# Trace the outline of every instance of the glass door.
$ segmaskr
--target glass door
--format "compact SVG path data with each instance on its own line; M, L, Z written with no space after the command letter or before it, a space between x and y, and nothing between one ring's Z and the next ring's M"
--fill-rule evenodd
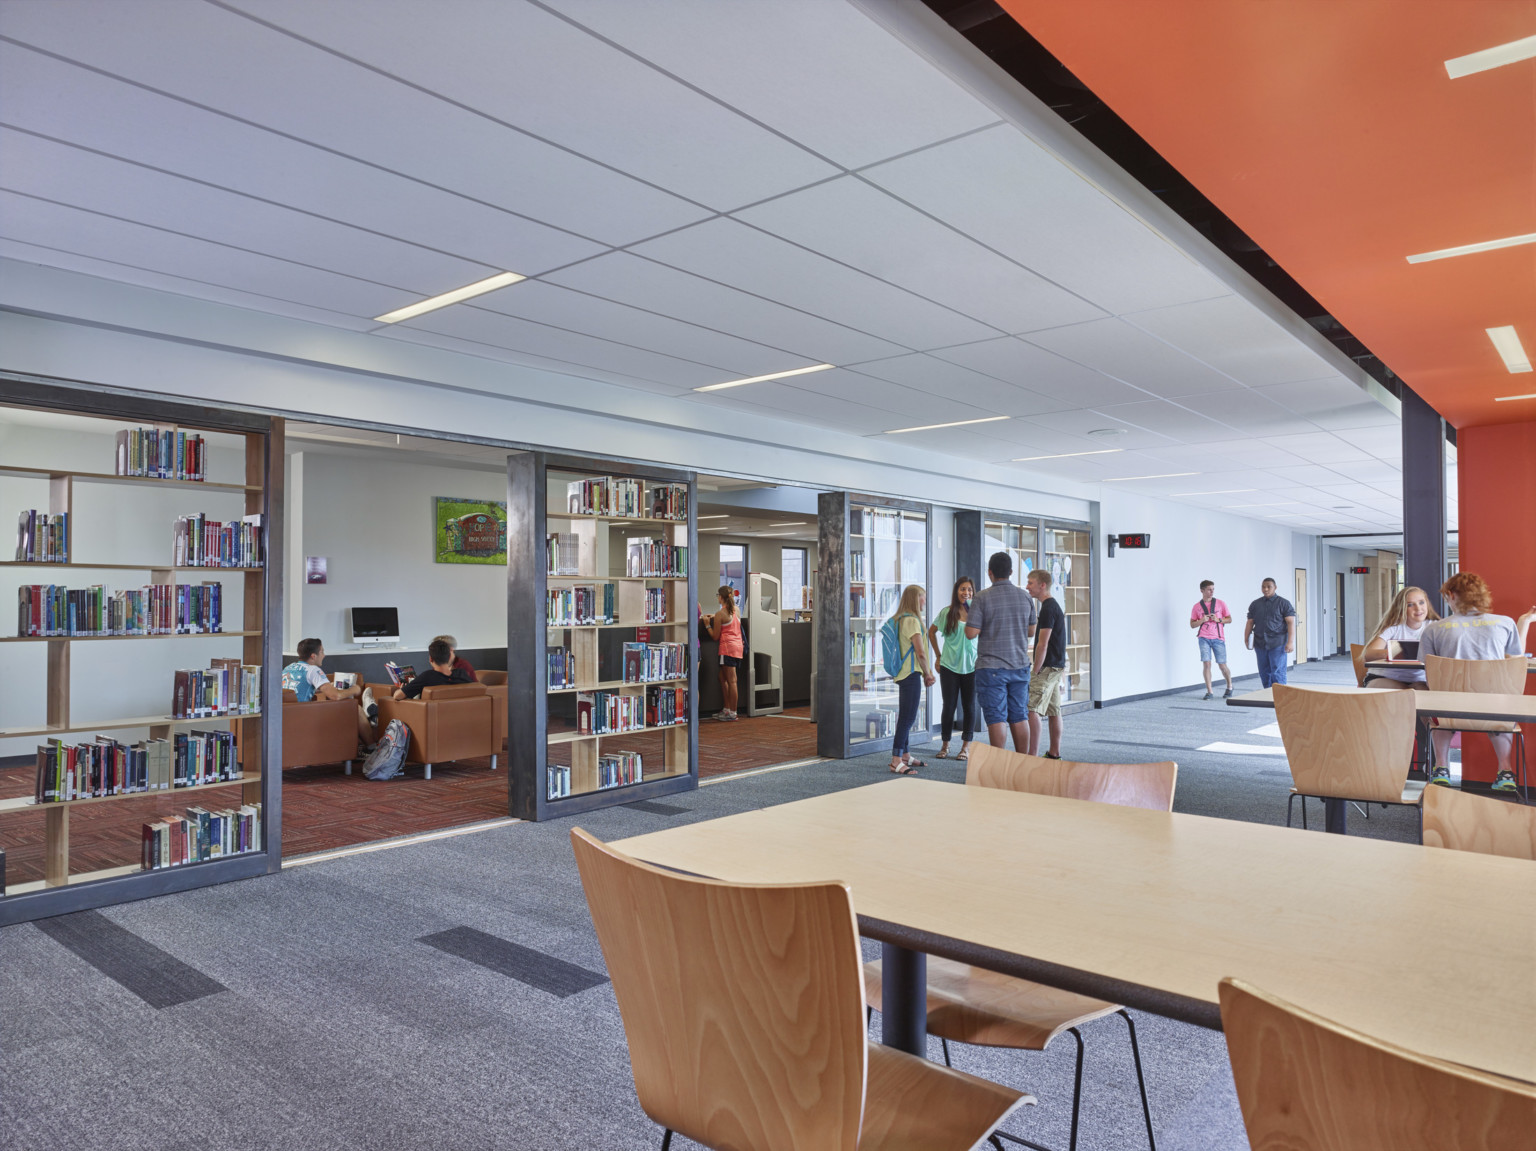
M1091 700L1091 588L1090 535L1085 528L1046 525L1043 529L1040 562L1051 573L1053 593L1061 605L1066 617L1067 633L1067 669L1061 685L1062 704Z
M904 587L916 583L927 595L928 525L925 513L857 503L849 506L848 570L849 578L849 741L855 755L859 744L893 736L897 709L897 687L883 667L880 633L883 623L896 612Z

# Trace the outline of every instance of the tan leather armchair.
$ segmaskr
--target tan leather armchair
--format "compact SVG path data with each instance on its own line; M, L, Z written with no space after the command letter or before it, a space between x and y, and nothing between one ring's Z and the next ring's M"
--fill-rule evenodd
M295 692L284 689L283 694L281 768L286 768L343 762L347 774L351 774L352 763L358 744L357 700L353 699L297 701Z
M399 719L409 729L411 737L406 760L424 765L426 779L430 779L433 763L489 756L494 771L502 744L498 740L497 707L489 689L478 682L427 687L417 700L395 700L390 697L395 685L373 684L374 696L379 708L377 726L380 733L392 719ZM505 699L498 711L505 716Z
M485 686L493 700L495 729L495 740L498 750L505 749L507 738L507 672L498 670L477 671L478 682Z

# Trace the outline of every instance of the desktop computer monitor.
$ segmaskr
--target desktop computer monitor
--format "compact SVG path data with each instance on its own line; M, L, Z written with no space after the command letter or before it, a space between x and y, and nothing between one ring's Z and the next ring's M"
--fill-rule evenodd
M352 642L366 644L398 643L400 636L397 607L355 607L351 609Z

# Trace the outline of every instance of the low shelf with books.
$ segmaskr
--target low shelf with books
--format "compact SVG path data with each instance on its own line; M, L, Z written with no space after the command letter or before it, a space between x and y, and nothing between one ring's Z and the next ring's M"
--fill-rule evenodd
M541 820L608 805L621 790L626 802L697 785L695 628L696 608L694 481L689 472L530 452L509 461L509 511L509 548L509 648L536 651L532 667L509 670L509 723L514 816ZM533 704L520 714L516 701L531 698ZM526 696L513 681L528 679Z
M269 872L280 866L279 781L265 754L276 745L280 711L262 711L261 696L280 690L281 643L269 627L279 590L268 577L281 538L283 420L95 392L12 375L0 416L26 422L25 409L50 411L49 444L0 467L0 478L10 481L4 514L21 514L16 553L0 564L17 570L18 628L0 642L38 644L44 657L42 704L35 715L10 713L0 740L38 741L39 765L0 771L0 846L5 846L10 881L0 896L0 925ZM168 838L150 867L138 823L127 833L121 814L142 810L158 836L205 815L221 840L216 849L182 845L181 861L171 864ZM212 661L175 648L100 648L108 640L227 640ZM63 571L146 573L147 583L99 584ZM71 853L70 812L82 810L83 858ZM53 531L45 555L36 550L43 513ZM136 802L143 808L102 809L106 802ZM163 559L137 562L145 552L163 548Z

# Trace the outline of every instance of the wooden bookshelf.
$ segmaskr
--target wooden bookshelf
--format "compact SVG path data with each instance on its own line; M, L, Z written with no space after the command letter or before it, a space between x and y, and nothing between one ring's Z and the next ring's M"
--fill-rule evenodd
M509 460L509 650L530 653L526 660L509 660L509 752L514 816L527 819L551 818L675 792L697 785L696 520L693 474L607 460L534 452ZM686 713L676 723L597 733L575 731L580 695L599 691L644 699L650 687L686 691ZM619 515L571 508L568 484L605 476L639 485L622 494L649 508L656 488L674 484L685 493L687 516ZM661 680L637 681L623 679L623 643L637 640L637 631L651 643L682 644L687 674ZM613 616L608 622L549 624L549 592L585 585L594 587L600 616L604 584L613 584ZM664 566L660 575L632 575L626 566L629 535L687 550L687 568ZM599 761L609 748L641 754L641 782L598 788ZM551 748L569 752L570 795L550 798ZM549 685L549 654L562 648L568 651L573 682L570 686ZM648 592L665 591L665 619L645 619ZM548 552L549 538L557 533L567 538L558 574ZM625 744L643 736L644 751Z
M254 567L187 566L104 557L99 562L79 561L76 538L66 539L67 564L0 560L0 566L18 569L18 584L33 583L32 574L46 572L51 582L64 583L53 572L143 572L150 584L176 583L179 574L240 586L243 608L224 621L231 631L136 635L4 636L0 642L41 644L45 652L45 715L40 722L0 727L0 739L63 739L73 734L147 729L150 738L168 738L177 728L226 728L233 732L241 778L193 786L37 804L28 796L0 802L4 820L43 818L44 879L12 885L0 902L0 926L276 870L281 852L279 775L267 761L266 750L277 746L281 709L181 719L162 714L111 715L111 700L95 696L84 718L76 718L71 689L72 652L79 645L111 640L223 639L239 642L241 664L261 667L261 694L267 701L280 699L281 642L269 626L280 598L280 583L268 574L282 569L283 420L260 415L120 395L107 388L70 386L0 371L7 389L0 421L11 406L83 416L81 434L97 434L105 419L120 427L151 426L183 429L236 440L209 444L210 452L244 452L244 482L220 482L117 475L104 471L0 465L0 475L48 481L48 514L69 513L69 536L77 532L76 501L88 499L80 485L117 485L131 490L178 489L186 496L186 511L196 511L193 492L240 497L241 515L261 514L264 564ZM124 844L124 865L84 872L71 871L68 813L80 804L170 798L215 788L239 788L241 804L262 805L262 849L179 867L142 871L139 838ZM168 671L162 688L167 703L175 686ZM172 516L161 527L168 543L174 525ZM17 509L0 508L8 518Z

